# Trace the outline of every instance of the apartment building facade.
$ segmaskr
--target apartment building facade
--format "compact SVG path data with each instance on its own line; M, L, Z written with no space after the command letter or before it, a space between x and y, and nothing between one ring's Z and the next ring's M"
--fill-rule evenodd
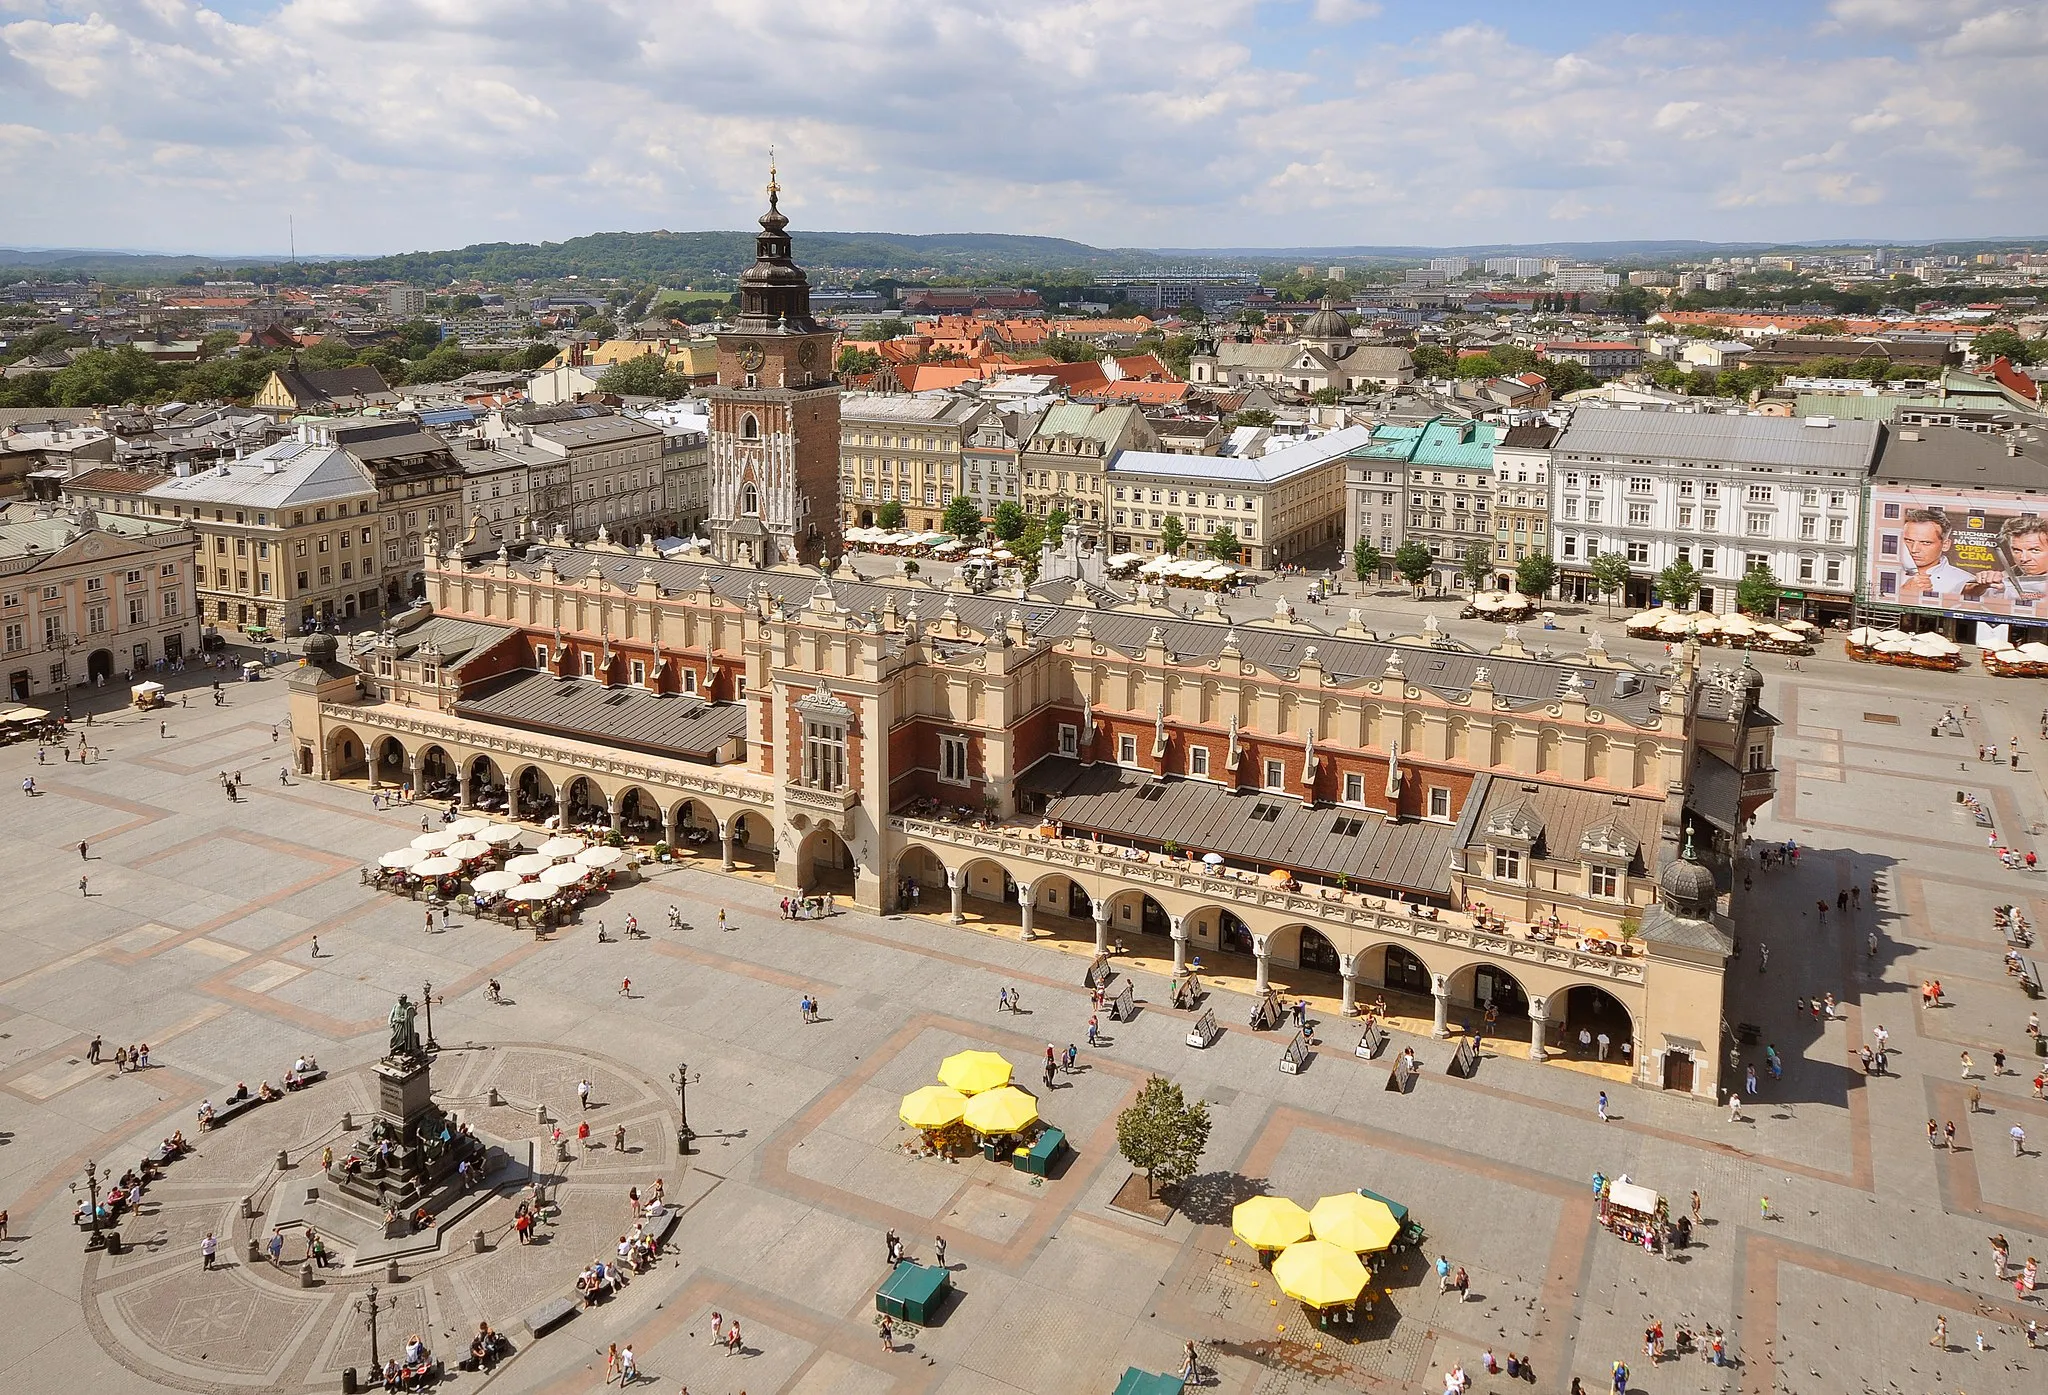
M1044 414L1020 456L1020 498L1027 514L1042 518L1059 509L1082 528L1083 536L1100 542L1106 531L1105 472L1109 461L1124 450L1157 451L1158 438L1138 407L1131 405L1102 406L1069 402L1053 406Z
M902 505L907 527L917 531L939 531L943 512L955 495L966 491L968 447L980 423L990 414L988 408L973 399L947 393L901 394L850 393L842 396L840 418L840 513L842 526L874 526L877 512L887 502Z
M1696 608L1721 613L1735 608L1736 584L1752 566L1767 566L1782 585L1780 615L1817 620L1845 619L1852 612L1866 487L1886 437L1882 423L1822 417L1797 418L1584 407L1559 437L1551 452L1552 526L1567 595L1589 597L1590 559L1604 552L1625 555L1631 571L1624 598L1631 605L1652 603L1656 575L1674 562L1686 562L1702 575Z
M24 703L80 685L103 686L147 674L198 650L199 630L194 584L194 532L182 525L149 518L103 514L86 507L44 505L38 509L19 505L0 519L0 665L11 701Z
M1495 445L1493 466L1495 549L1495 583L1503 589L1513 586L1517 564L1535 553L1551 553L1549 471L1551 450L1562 428L1544 423L1509 427Z
M1478 545L1491 557L1495 549L1493 456L1503 431L1494 423L1455 417L1433 417L1419 421L1389 421L1373 427L1370 442L1352 451L1346 470L1347 547L1354 547L1359 536L1369 537L1388 559L1406 542L1419 542L1428 549L1433 563L1429 584L1442 592L1469 589L1462 569L1467 555Z
M1116 553L1158 554L1165 518L1177 518L1191 550L1205 550L1217 535L1226 531L1238 542L1230 560L1255 569L1267 570L1338 538L1343 526L1346 456L1372 438L1368 427L1348 427L1308 441L1281 444L1254 458L1185 455L1163 451L1124 451L1107 468L1110 522L1107 546Z

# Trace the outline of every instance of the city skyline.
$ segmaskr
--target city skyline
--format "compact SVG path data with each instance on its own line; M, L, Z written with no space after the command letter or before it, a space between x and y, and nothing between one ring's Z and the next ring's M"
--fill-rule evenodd
M428 11L391 1L39 2L0 25L0 165L17 189L50 189L0 212L0 245L230 253L283 251L290 219L302 258L568 238L605 229L745 228L758 211L770 143L781 150L786 207L796 228L1008 232L1071 238L1101 248L1428 246L1677 238L1775 243L2028 237L2048 228L2047 150L2022 106L2048 42L2023 8L1982 1L1845 0L1694 12L1586 0L1565 16L1474 0L1454 10L1353 0L1230 1L1202 7L1077 1L1022 19L975 2L912 15L863 4L734 0L694 7L542 4L511 13L487 0L454 0Z

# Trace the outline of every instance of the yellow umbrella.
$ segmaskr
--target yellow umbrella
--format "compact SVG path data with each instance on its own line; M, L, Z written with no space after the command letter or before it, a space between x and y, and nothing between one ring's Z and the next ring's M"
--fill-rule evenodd
M1309 1237L1312 1230L1309 1213L1288 1198L1259 1195L1239 1204L1233 1209L1232 1224L1233 1234L1257 1250L1279 1250Z
M939 1079L946 1085L967 1095L974 1095L1008 1084L1012 1078L1012 1065L997 1052L969 1049L945 1058L938 1072Z
M942 1086L925 1086L904 1096L898 1115L906 1125L923 1130L944 1128L959 1121L968 1099L958 1091Z
M1377 1252L1391 1245L1400 1232L1400 1224L1385 1203L1353 1192L1322 1197L1310 1211L1309 1218L1316 1238L1355 1253Z
M1313 1309L1355 1302L1368 1283L1367 1271L1356 1255L1347 1249L1320 1239L1312 1239L1289 1245L1273 1264L1272 1271L1283 1292Z
M984 1135L1014 1133L1025 1128L1038 1118L1037 1102L1030 1094L1014 1086L1005 1085L973 1097L967 1101L962 1117L970 1129Z

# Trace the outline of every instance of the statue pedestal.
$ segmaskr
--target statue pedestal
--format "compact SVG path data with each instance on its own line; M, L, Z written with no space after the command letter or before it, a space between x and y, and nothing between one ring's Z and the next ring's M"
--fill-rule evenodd
M387 1059L376 1063L372 1068L378 1083L377 1112L403 1134L405 1125L414 1121L432 1106L428 1061L423 1057L414 1057L400 1063Z

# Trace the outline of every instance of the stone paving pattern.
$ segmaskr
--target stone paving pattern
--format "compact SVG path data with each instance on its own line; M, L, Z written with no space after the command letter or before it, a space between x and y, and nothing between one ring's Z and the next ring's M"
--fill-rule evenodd
M616 927L631 910L654 938L600 946L586 925L545 944L481 923L422 933L418 906L361 888L354 869L418 832L418 810L372 811L359 791L279 780L282 684L230 685L230 706L172 709L170 727L111 709L87 731L101 758L81 767L18 745L0 751L7 789L32 772L45 790L10 823L11 893L0 913L0 1198L12 1221L0 1251L0 1377L17 1389L172 1390L330 1390L369 1354L355 1306L381 1271L330 1270L302 1289L295 1236L283 1271L247 1260L241 1201L294 1181L364 1106L391 998L435 984L436 1094L491 1135L534 1141L559 1182L560 1217L532 1247L511 1242L507 1197L485 1207L486 1252L455 1244L380 1288L386 1349L418 1330L450 1355L480 1317L511 1331L523 1349L492 1381L516 1391L595 1388L608 1342L629 1342L662 1388L711 1392L1106 1392L1126 1365L1171 1370L1186 1337L1201 1341L1224 1391L1435 1390L1454 1361L1477 1377L1481 1349L1532 1353L1541 1389L1605 1388L1608 1362L1627 1359L1642 1391L2037 1390L2042 1362L2018 1328L2044 1306L1992 1279L1985 1236L2003 1229L2018 1256L2048 1250L2041 1196L2048 1105L2031 1098L2025 998L2000 969L1989 907L2017 898L2048 919L2034 877L1999 866L1953 796L1974 789L2015 839L2048 814L2034 737L2040 686L1858 666L1820 655L1796 673L1772 667L1767 702L1780 717L1781 795L1755 833L1805 848L1796 869L1755 874L1729 1016L1759 1024L1788 1067L1743 1114L1613 1085L1594 1070L1489 1052L1473 1081L1446 1077L1444 1046L1410 1036L1426 1067L1413 1094L1389 1095L1339 1022L1302 1075L1278 1073L1279 1037L1249 1034L1227 962L1212 967L1225 1036L1205 1053L1182 1044L1188 1016L1161 1008L1163 946L1133 945L1142 1012L1043 1099L1077 1151L1056 1178L906 1156L894 1104L963 1045L1003 1049L1033 1089L1045 1044L1086 1039L1078 946L946 926L933 916L780 922L770 886L687 867L664 870L593 911ZM1361 1183L1406 1200L1429 1231L1428 1254L1397 1261L1378 1314L1352 1329L1317 1327L1227 1234L1229 1202L1265 1187L1303 1200ZM333 1078L204 1136L123 1226L123 1255L87 1255L68 1218L86 1158L123 1165L240 1081L274 1080L300 1051L315 1052ZM1210 1101L1216 1125L1193 1202L1162 1227L1110 1208L1129 1170L1114 1154L1114 1116L1154 1070ZM616 1241L629 1188L659 1178L685 1210L673 1257L604 1306L529 1345L518 1319ZM889 1227L920 1257L944 1233L959 1295L936 1323L882 1352L871 1307ZM1593 1221L1594 1170L1707 1201L1697 1247L1669 1261L1622 1244ZM1727 1327L1737 1366L1642 1360L1641 1331L1655 1320ZM574 1128L577 1078L593 1081L592 1146L555 1165L535 1105ZM148 1040L154 1068L124 1075L83 1060L95 1031L112 1048ZM675 1156L673 1070L687 1061L698 1156ZM1879 1022L1890 1030L1896 1078L1865 1081L1853 1053ZM2002 1044L2019 1074L1981 1081L1983 1113L1969 1114L1959 1052L1986 1068ZM1875 877L1879 893L1849 927L1812 905ZM1440 1295L1427 1261L1441 1251L1471 1272L1470 1296ZM1798 1017L1792 998L1830 990L1846 1005L1843 1022ZM741 1319L747 1349L729 1357L709 1339L712 1310ZM2021 768L1973 763L1970 747L2020 735ZM1973 707L1965 739L1923 736L1946 705ZM1926 1146L1928 1116L1957 1121L1955 1152ZM1941 977L1951 1005L1923 1012L1916 984ZM222 1236L220 1273L200 1273L199 1240ZM795 1004L806 989L821 996L824 1022L802 1025ZM1003 984L1022 988L1026 1012L996 1012ZM222 769L249 777L239 804L219 790ZM2016 1119L2033 1142L2015 1159L2004 1133ZM1949 1350L1928 1345L1937 1313L1948 1316ZM662 930L673 903L693 928ZM1593 1117L1605 1083L1614 1119Z

